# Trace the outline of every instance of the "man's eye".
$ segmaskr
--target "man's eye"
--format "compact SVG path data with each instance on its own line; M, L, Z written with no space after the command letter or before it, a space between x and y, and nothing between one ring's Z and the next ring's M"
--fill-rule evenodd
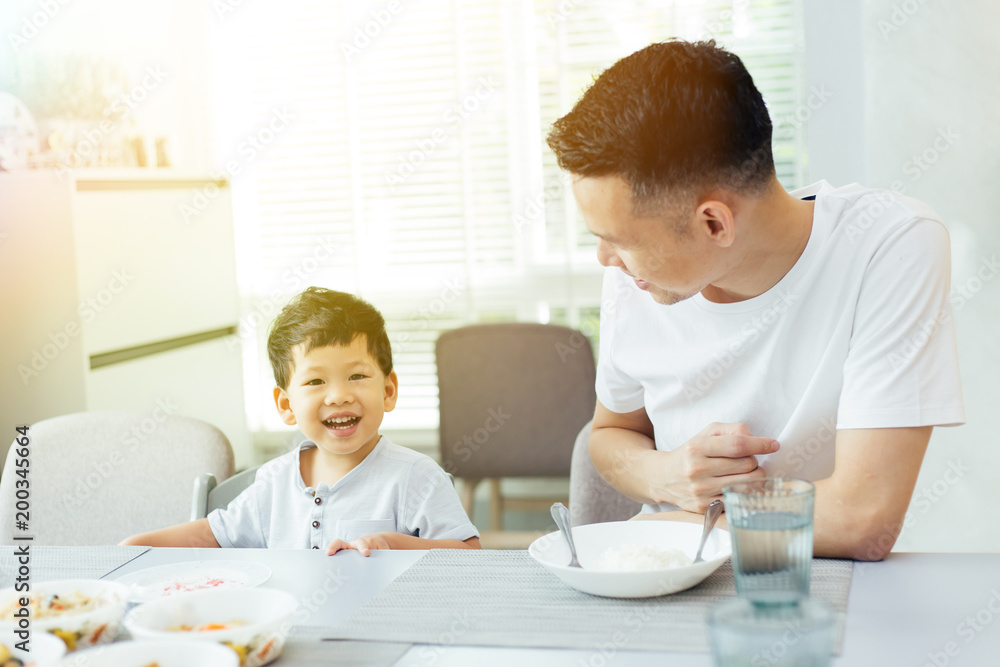
M368 377L362 374L352 374L349 379L353 381L354 380L360 380L365 378Z
M306 383L308 385L314 385L312 386L324 384L323 383L323 381L319 379L313 379Z

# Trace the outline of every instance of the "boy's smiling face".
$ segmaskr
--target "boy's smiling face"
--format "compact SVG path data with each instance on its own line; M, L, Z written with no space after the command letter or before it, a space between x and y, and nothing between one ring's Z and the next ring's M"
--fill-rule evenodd
M357 335L348 346L328 346L315 348L307 353L303 344L293 347L294 368L287 389L274 388L274 397L279 413L286 424L299 426L304 435L316 444L324 457L344 457L354 465L360 463L379 441L378 430L385 412L393 410L397 399L398 381L395 372L385 376L369 352L365 335Z

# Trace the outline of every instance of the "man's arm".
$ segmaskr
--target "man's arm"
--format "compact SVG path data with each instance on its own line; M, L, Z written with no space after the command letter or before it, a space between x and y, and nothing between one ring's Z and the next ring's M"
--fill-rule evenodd
M335 540L327 547L327 554L332 555L342 550L358 550L365 556L369 556L371 550L385 550L389 549L408 550L423 550L439 548L462 549L481 549L479 537L472 537L463 541L454 539L427 539L391 532L382 532L367 535L352 541Z
M221 548L211 529L207 517L198 520L128 537L119 544L122 545L136 545L156 547L185 547L208 548Z
M823 557L852 558L858 560L881 560L889 553L901 529L933 427L840 430L837 434L835 472L831 477L815 482L816 490L814 525L814 554Z
M928 427L843 430L838 431L836 443L836 467L833 476L815 482L814 537L813 554L818 557L845 558L867 561L882 560L891 550L901 530L932 429ZM640 516L635 518L671 520L702 523L703 518L700 514L684 511L674 511ZM726 524L724 515L717 525L724 528Z
M597 470L608 483L626 496L643 503L656 504L668 502L690 511L703 513L711 501L721 495L721 488L727 484L762 478L765 474L757 465L756 455L770 453L778 449L778 443L772 439L752 436L743 424L713 424L677 449L669 452L656 450L653 438L653 427L644 409L625 414L612 412L598 401L589 442L589 452Z

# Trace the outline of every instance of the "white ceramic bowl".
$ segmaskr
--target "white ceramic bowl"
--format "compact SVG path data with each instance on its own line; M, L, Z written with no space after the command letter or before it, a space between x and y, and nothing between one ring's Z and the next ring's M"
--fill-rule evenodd
M240 663L237 653L228 647L211 642L175 639L173 640L157 640L129 641L93 648L75 653L58 664L58 667L138 667L154 663L159 667L238 667Z
M8 649L12 657L21 660L26 667L54 667L62 656L66 653L66 645L61 639L45 632L31 633L28 652L22 651L16 648L16 643L22 640L18 637L5 632L0 638L0 643Z
M80 613L69 612L54 616L40 618L32 617L30 622L32 635L39 630L52 633L64 641L67 649L71 651L113 641L118 635L129 592L126 587L114 581L82 580L60 580L34 584L31 589L31 596L37 596L44 600L53 594L68 598L75 592L98 599L100 603L96 608ZM10 605L16 605L16 600L26 594L8 588L0 592L0 609L8 609ZM7 636L17 629L17 620L8 616L0 620L0 634Z
M222 643L236 651L243 667L256 667L267 664L277 658L283 649L297 603L293 595L273 589L256 588L199 591L155 600L140 605L127 614L124 624L135 639L176 640L184 639ZM167 628L181 626L199 627L209 623L226 624L238 621L246 624L226 629L205 631L174 631Z
M663 549L675 548L684 552L689 561L693 560L703 529L701 524L668 521L640 520L583 525L573 528L573 536L582 568L569 568L570 554L561 532L557 531L538 538L529 547L529 554L548 570L570 586L586 593L604 597L631 598L653 597L678 592L700 583L724 563L731 553L730 537L727 531L717 528L709 535L703 554L704 562L675 568L639 571L605 571L592 569L608 548L628 544L632 544Z

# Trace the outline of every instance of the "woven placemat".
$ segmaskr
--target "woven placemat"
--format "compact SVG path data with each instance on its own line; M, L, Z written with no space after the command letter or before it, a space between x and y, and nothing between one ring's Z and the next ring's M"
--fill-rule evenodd
M67 547L37 546L30 547L27 566L31 583L63 579L96 579L101 578L148 551L150 547L140 546L89 546ZM0 554L0 581L5 586L12 586L22 564L16 554L18 547L5 547Z
M736 595L730 561L698 586L672 595L636 600L601 598L576 591L543 569L526 551L432 550L346 620L324 635L328 638L421 644L585 649L645 650L707 653L709 649L705 618L711 606ZM836 653L841 649L853 561L817 559L813 560L811 594L830 603L837 613Z
M363 642L357 641L324 641L298 634L293 631L287 642L280 658L274 663L274 667L292 666L297 667L326 667L333 664L339 667L391 667L412 647L408 644Z

